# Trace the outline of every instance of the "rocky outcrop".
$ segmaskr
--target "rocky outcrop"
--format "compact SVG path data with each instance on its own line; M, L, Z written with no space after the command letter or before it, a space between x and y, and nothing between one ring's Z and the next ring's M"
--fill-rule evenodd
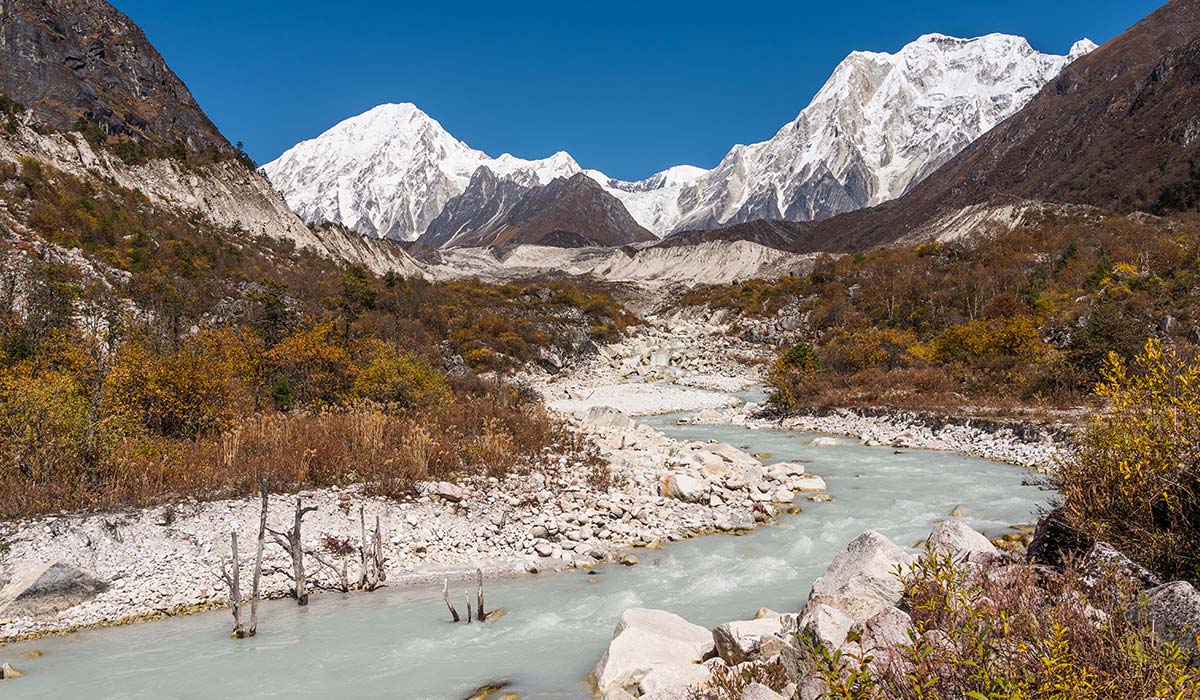
M479 199L483 189L492 189L494 195L503 195L504 202L496 202L493 215L463 221L463 213L470 210L470 202L449 201L445 207L451 210L444 220L434 222L438 228L429 239L421 238L422 242L432 243L449 235L445 243L457 246L513 246L521 244L554 245L563 247L616 246L656 240L652 234L637 223L617 199L586 174L579 173L568 178L558 178L543 186L528 188L521 192L510 185L506 186L487 175L480 175L473 179L475 189L468 188L461 197Z
M488 231L500 225L512 210L533 188L513 178L498 176L489 168L481 167L473 174L463 194L450 199L417 240L421 243L438 248L456 245L461 241Z
M915 557L897 546L880 533L873 531L867 531L850 542L834 559L824 574L813 584L812 595L835 594L872 598L889 605L897 605L903 592L901 584L896 575L898 568L910 566Z
M230 155L233 149L204 113L181 80L171 70L138 26L104 0L0 0L0 91L27 105L37 122L53 130L72 130L79 119L97 125L109 135L126 136L164 146L181 142L194 151L213 149Z
M108 589L109 584L94 575L70 563L60 561L47 563L29 564L18 569L10 582L0 593L0 615L11 617L21 615L31 616L48 615L62 611L89 600Z

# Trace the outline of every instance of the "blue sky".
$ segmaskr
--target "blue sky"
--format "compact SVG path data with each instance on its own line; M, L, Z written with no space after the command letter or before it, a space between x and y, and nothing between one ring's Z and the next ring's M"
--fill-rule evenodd
M1075 40L1085 35L1102 44L1159 6L1158 0L1010 0L949 2L878 0L842 0L838 2L570 2L370 2L366 0L209 0L203 1L111 0L141 26L231 142L241 140L260 163L270 160L297 141L315 136L337 122L383 102L413 101L464 142L495 156L506 151L531 159L566 149L584 165L624 179L639 179L673 164L715 165L731 145L766 139L804 107L841 58L854 49L893 51L923 33L936 32L968 37L995 31L1025 35L1038 50L1064 54Z

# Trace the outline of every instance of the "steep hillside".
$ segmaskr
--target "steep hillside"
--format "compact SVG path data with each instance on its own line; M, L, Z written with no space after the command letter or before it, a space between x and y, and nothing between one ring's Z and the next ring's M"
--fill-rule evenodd
M28 106L39 123L55 130L72 130L81 122L99 127L107 135L133 138L165 147L180 143L193 151L210 150L231 154L233 149L193 99L192 95L134 23L104 0L0 0L0 92Z

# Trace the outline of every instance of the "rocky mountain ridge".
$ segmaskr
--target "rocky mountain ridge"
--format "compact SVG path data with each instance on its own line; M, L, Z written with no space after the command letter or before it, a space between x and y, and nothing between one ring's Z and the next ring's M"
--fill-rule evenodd
M168 146L179 143L194 151L213 150L228 155L234 150L199 106L183 82L174 73L135 23L103 0L0 0L0 92L26 106L39 124L57 131L73 130L79 123L94 125L108 135Z
M1078 42L1068 57L1036 53L1023 38L998 35L963 40L937 34L922 37L895 54L856 52L843 61L810 105L768 142L735 147L713 171L678 165L639 182L625 182L582 167L564 151L543 160L526 161L507 154L494 159L456 139L437 122L412 104L383 105L340 123L314 139L299 144L262 169L305 222L337 221L364 234L411 240L426 232L451 201L467 192L472 176L482 167L524 186L545 185L555 178L585 173L623 204L638 224L659 236L682 230L711 228L758 219L816 220L895 198L991 127L1017 110L1069 62L1095 48L1088 40ZM494 209L472 191L470 204L483 213ZM447 238L442 220L428 240Z

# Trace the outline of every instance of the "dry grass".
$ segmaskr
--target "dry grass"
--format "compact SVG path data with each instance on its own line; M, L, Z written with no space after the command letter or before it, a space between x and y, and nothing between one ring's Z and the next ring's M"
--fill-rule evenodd
M193 441L153 438L122 446L99 471L77 470L69 475L57 471L52 478L33 480L13 471L0 475L0 518L11 519L58 511L143 506L186 498L209 499L252 495L264 478L276 492L365 482L372 492L390 496L406 495L416 481L454 479L474 475L503 476L518 465L536 462L543 451L557 445L570 447L564 430L546 414L540 403L522 403L511 389L495 392L456 395L456 400L422 410L396 410L369 402L314 414L266 414L248 418L222 434Z

